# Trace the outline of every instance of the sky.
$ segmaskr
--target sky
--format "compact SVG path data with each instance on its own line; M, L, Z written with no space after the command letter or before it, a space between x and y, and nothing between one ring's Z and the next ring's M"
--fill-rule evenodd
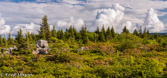
M15 35L20 28L20 26L25 34L28 31L35 33L39 33L36 31L39 30L43 15L47 15L48 17L48 22L50 25L52 30L52 26L55 25L57 30L58 29L64 29L68 28L72 25L73 26L78 30L83 26L81 25L86 25L89 31L93 31L98 27L102 28L103 24L106 30L109 27L114 27L115 31L118 33L122 32L123 27L126 26L132 33L135 29L139 29L141 25L143 29L145 26L150 32L154 32L167 33L167 0L0 0L0 34L8 34L9 32Z

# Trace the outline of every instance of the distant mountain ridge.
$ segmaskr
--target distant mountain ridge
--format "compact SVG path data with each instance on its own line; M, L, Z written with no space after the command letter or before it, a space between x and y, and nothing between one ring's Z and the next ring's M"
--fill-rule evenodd
M167 33L157 33L159 35L167 35ZM150 35L154 35L155 33L149 33Z

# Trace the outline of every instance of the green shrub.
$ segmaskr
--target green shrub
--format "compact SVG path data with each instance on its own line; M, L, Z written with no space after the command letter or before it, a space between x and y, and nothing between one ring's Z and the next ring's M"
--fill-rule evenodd
M121 48L117 47L122 51L126 49L128 49L139 48L142 44L142 39L137 36L130 34L126 33L122 33L118 36L118 40L120 43L120 47Z

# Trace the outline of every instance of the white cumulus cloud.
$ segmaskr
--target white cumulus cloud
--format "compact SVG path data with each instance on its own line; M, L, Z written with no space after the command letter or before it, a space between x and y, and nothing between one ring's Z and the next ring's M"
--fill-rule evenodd
M157 14L154 10L153 8L150 8L147 13L146 16L144 24L145 27L146 25L147 30L148 28L150 32L162 32L163 31L165 27L163 23L161 22L157 16Z
M117 2L116 4L114 4L113 3L112 8L108 9L103 9L98 11L97 13L96 20L95 24L98 24L95 26L99 26L101 28L104 24L105 28L106 30L108 26L112 27L113 25L115 29L119 29L117 28L121 29L120 28L118 25L121 21L124 15L124 7L120 6Z
M37 34L38 33L37 30L39 30L40 26L41 25L37 25L33 23L29 23L31 24L18 24L15 26L13 28L11 32L13 34L17 34L18 30L21 28L23 30L23 34L24 34L29 31L30 33L34 33Z
M2 19L0 15L0 34L8 34L10 31L10 26L9 25L5 25L5 20L3 18Z
M124 26L128 27L126 28L130 30L132 27L132 23L129 21L128 20Z
M84 21L81 19L75 19L74 17L70 17L70 19L68 20L61 20L57 22L57 26L60 27L67 28L71 26L71 25L75 27L77 29L83 26L81 25L84 25Z

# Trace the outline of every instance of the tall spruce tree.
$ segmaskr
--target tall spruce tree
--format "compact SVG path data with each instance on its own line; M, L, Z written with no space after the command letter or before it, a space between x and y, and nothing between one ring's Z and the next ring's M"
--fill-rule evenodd
M133 33L133 35L139 36L138 35L138 31L135 29Z
M78 32L78 36L76 37L78 37L78 41L81 42L82 40L81 32Z
M99 38L101 42L105 42L105 31L104 24L103 26L100 33Z
M94 36L94 42L98 42L99 41L98 38L99 35L95 33Z
M74 30L75 28L72 26L71 25L69 29L70 37L70 41L71 43L75 43L75 39Z
M69 29L66 29L65 34L65 40L68 40L69 38L69 34L70 34L68 30Z
M37 38L37 35L33 33L31 33L31 35L33 42L36 42Z
M79 38L78 37L78 33L75 27L73 25L73 30L75 39L78 40Z
M111 29L111 34L114 39L115 36L115 32L113 26Z
M51 31L52 33L52 37L57 37L56 28L55 30L55 26L54 24L52 31Z
M26 42L24 48L25 46L26 50L30 51L31 50L30 41L30 33L28 31L26 34Z
M33 40L32 33L28 32L28 35L30 43L33 43Z
M101 32L103 32L105 36L106 33L104 25L103 26L101 30Z
M39 34L39 38L45 40L46 40L45 28L46 27L42 26L40 28Z
M69 33L70 39L73 38L74 38L74 33L73 28L74 27L70 26L69 31L70 35Z
M100 32L100 36L99 34L100 40L101 42L105 42L105 37L104 32Z
M146 28L145 26L143 33L143 38L147 38L148 35L147 34Z
M20 27L20 29L17 33L17 35L15 39L17 43L17 44L21 44L24 43L24 38L22 29Z
M110 27L108 27L106 33L106 40L111 40L111 36L112 38Z
M86 44L87 44L89 40L88 37L87 28L85 24L85 26L83 25L80 31L83 43Z
M61 29L60 32L60 38L63 40L65 40L63 29Z
M3 40L0 34L0 42L1 48L4 44Z
M45 39L48 41L50 41L51 36L50 27L48 23L48 20L46 15L42 18L42 22L39 33L40 38Z
M95 32L95 33L99 35L100 33L99 27L98 26Z
M7 48L8 48L8 43L6 38L4 34L3 43L4 41L4 47Z
M157 40L158 36L157 31L156 34L155 32L153 36L155 40L156 38Z
M60 33L60 28L57 32L57 38L60 39L61 38L60 35L61 31Z
M139 37L142 37L142 26L140 26L139 33Z
M95 33L98 35L94 35L97 37L96 41L99 41L100 39L99 34L100 36L100 31L98 26L95 31Z
M148 38L150 34L149 33L149 28L147 31Z
M57 33L57 38L63 40L65 40L64 33L62 29L59 29Z
M129 31L126 27L126 25L123 29L123 32L121 33L129 33Z
M23 33L21 27L20 30L19 30L15 39L16 44L19 50L23 48L24 46L24 38Z
M8 43L13 43L13 39L11 38L11 34L9 32L8 36L8 40L7 38Z

